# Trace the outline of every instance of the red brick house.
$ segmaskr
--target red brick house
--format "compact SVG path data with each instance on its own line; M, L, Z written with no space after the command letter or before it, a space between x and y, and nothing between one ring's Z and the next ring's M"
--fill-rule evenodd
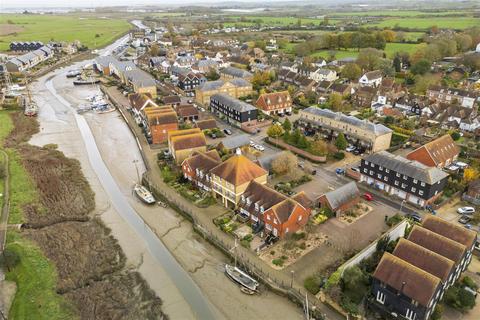
M349 183L342 186L319 197L318 201L320 207L326 207L338 216L347 211L355 205L360 201L360 193L356 183L352 181Z
M296 232L306 225L311 214L310 201L303 192L300 193L291 198L288 197L263 184L252 181L242 195L239 204L239 214L250 219L254 227L264 227L264 232L282 238Z
M455 143L449 134L447 134L430 142L420 147L409 153L406 157L410 160L415 160L427 166L431 167L435 167L442 168L450 165L457 159L460 152L460 149Z
M181 105L177 107L176 106L176 110L179 120L184 122L187 121L191 121L198 120L199 118L199 112L192 104L188 104L186 105Z
M167 141L169 131L178 130L178 125L177 116L173 109L167 110L167 108L157 107L150 107L143 110L146 118L147 128L150 133L153 144L159 144L163 143Z
M261 109L264 113L269 115L274 114L284 114L292 111L292 100L288 91L283 91L281 92L267 93L260 95L256 102L256 106Z
M221 162L220 156L216 150L212 150L207 152L194 152L191 156L187 158L183 161L181 166L184 177L190 181L197 187L206 191L211 191L210 170L220 164Z

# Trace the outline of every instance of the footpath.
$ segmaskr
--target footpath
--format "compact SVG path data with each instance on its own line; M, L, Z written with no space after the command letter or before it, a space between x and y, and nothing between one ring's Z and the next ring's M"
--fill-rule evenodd
M0 214L0 254L4 260L6 256L4 252L7 232L9 211L9 188L10 184L9 179L10 179L9 168L9 159L8 154L4 151L0 149L0 156L3 157L3 164L5 169L4 174L4 185L2 199L3 197L3 203ZM5 280L5 270L0 267L0 319L2 320L7 319L8 313L16 291L16 284L13 282ZM8 266L4 266L4 268L8 268Z
M156 194L165 200L175 209L186 216L193 224L194 229L210 242L227 255L232 256L231 250L235 245L235 239L216 227L213 222L214 218L224 213L228 210L218 205L214 205L207 208L199 208L184 198L172 188L163 182L160 170L157 164L157 151L151 149L145 137L128 110L130 101L114 87L102 87L103 90L119 110L135 137L147 169L144 180ZM301 305L307 296L310 307L323 315L325 319L344 319L341 315L331 309L305 290L302 284L295 281L291 282L291 275L283 271L275 270L271 268L258 258L254 252L241 246L236 246L236 252L238 263L259 279L273 291L279 294L287 295L293 300Z

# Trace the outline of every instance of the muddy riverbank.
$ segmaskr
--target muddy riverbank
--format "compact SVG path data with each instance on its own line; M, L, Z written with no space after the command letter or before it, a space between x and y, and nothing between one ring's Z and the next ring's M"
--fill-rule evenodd
M225 256L195 234L190 224L171 210L155 207L148 207L139 202L131 193L132 184L138 179L133 161L141 159L134 138L117 112L108 114L86 114L85 117L94 136L103 161L114 178L121 192L129 203L161 240L180 264L190 275L206 297L214 306L218 319L249 319L253 318L276 319L302 319L301 310L286 299L267 291L258 296L253 297L241 293L238 287L223 275L223 264L227 261ZM112 231L113 236L117 239L127 258L127 264L136 269L146 279L150 286L163 300L163 310L173 319L191 319L195 317L180 291L151 255L145 244L135 243L134 232L125 224L112 207L90 164L70 110L56 101L50 94L45 85L46 79L34 85L42 93L38 98L39 105L45 105L39 116L41 132L33 138L32 142L39 145L56 143L60 149L70 157L78 159L85 175L96 194L97 207L96 212ZM52 84L57 92L74 106L80 103L91 94L93 88L74 88L61 78L52 77ZM140 160L137 164L140 174L144 169Z

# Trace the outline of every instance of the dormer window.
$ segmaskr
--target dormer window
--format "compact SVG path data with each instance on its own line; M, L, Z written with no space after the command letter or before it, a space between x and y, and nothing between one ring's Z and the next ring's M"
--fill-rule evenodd
M258 203L255 203L255 211L259 211L259 207Z
M251 203L251 202L250 198L247 198L246 201L248 207Z
M245 197L242 193L241 197L241 201L244 202L245 202Z
M262 206L260 206L260 212L263 213L264 211L264 207Z

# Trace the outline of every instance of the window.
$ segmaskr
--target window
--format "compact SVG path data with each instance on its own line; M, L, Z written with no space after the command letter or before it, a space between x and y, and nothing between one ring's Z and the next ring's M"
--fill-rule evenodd
M372 168L375 167L374 163L370 163L370 165Z
M368 172L367 168L365 168L363 169L364 173L367 173Z
M301 221L303 217L301 214L298 218L298 221Z
M396 177L400 177L400 173L396 173Z
M407 180L408 177L405 175L403 175L403 179L406 180Z
M376 299L379 303L384 304L385 302L385 298L386 300L385 294L380 291L377 291L377 294Z
M412 187L411 190L412 192L416 192L416 188Z
M389 169L386 168L385 171L387 173L389 173Z
M421 186L424 187L425 185L425 183L423 182L421 182Z
M416 180L415 178L413 181L414 184L417 184L418 182L417 178Z
M386 176L384 176L384 181L388 181L388 177Z
M407 309L406 314L406 318L411 320L415 320L416 316L416 314L413 310Z
M267 220L271 220L270 215L267 215Z
M379 168L380 171L383 171L383 167L381 165Z
M374 173L371 169L369 173L371 174L369 175L374 175Z
M399 181L396 180L394 183L396 187L397 186L399 185Z
M382 175L381 174L377 174L377 177L380 179L382 179Z
M404 183L402 183L401 187L404 188L406 188L408 186Z

